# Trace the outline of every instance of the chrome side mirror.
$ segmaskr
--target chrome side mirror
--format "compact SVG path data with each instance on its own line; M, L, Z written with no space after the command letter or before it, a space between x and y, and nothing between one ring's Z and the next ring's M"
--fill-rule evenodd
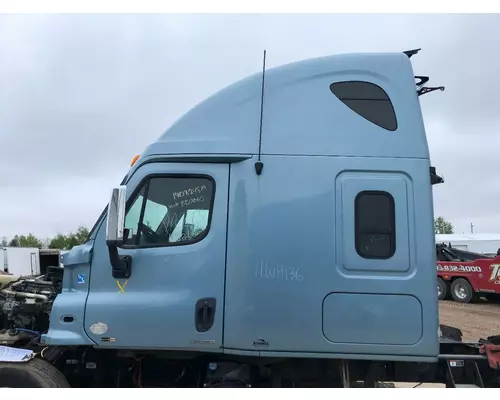
M126 193L126 186L122 185L112 190L107 213L106 238L106 242L108 249L111 267L112 267L112 276L116 279L128 279L131 275L132 258L129 255L123 256L118 255L118 247L124 244L125 240L125 227Z
M124 243L125 210L126 206L126 186L120 186L117 188L112 189L110 200L108 205L106 233L106 242L112 245L119 246Z

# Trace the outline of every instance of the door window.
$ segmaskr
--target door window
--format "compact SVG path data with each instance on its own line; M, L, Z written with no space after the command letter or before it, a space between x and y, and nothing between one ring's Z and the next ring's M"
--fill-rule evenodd
M125 227L128 231L126 246L164 246L190 244L202 240L207 234L209 230L215 186L213 180L207 177L166 176L154 176L147 179L141 184L141 188L133 198L126 214Z

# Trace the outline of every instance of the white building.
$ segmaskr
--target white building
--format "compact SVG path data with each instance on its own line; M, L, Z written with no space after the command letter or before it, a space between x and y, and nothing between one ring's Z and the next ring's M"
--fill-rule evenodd
M435 237L436 243L443 243L447 244L451 243L452 247L473 252L493 255L497 253L498 249L500 249L500 234L483 234L436 234Z

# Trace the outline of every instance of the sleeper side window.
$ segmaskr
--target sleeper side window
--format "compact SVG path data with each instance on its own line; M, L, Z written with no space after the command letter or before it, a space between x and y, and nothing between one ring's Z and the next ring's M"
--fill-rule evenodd
M390 193L383 191L363 191L358 194L355 199L355 245L357 253L363 258L372 259L389 259L394 255L396 248L395 213L395 204L394 199Z
M342 82L335 82L330 85L330 89L333 94L348 107L362 117L378 126L390 131L395 131L398 125L393 105L387 93L379 86L370 82L356 81L346 81Z
M165 176L153 176L143 182L141 188L130 204L125 219L125 227L128 231L127 240L124 246L137 246L141 247L158 246L168 246L194 243L203 239L208 232L210 224L215 185L212 179L207 177Z

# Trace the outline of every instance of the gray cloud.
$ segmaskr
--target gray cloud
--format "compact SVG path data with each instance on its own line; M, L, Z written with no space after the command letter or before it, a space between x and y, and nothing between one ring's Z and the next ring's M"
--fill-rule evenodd
M433 162L446 179L446 184L434 188L436 213L452 220L459 231L467 231L469 222L473 221L478 232L499 231L500 211L496 205L500 192L500 182L496 183L496 150L500 144L497 117L500 57L495 51L500 43L500 18L495 15L136 15L6 15L0 17L0 86L0 134L2 154L0 158L0 185L4 205L0 213L0 236L31 232L44 236L71 230L80 224L91 226L106 203L110 187L118 183L127 170L130 160L187 110L221 88L260 69L262 50L267 48L270 67L310 57L357 51L395 51L423 47L422 53L412 59L416 73L431 75L431 84L446 86L446 91L421 97Z

